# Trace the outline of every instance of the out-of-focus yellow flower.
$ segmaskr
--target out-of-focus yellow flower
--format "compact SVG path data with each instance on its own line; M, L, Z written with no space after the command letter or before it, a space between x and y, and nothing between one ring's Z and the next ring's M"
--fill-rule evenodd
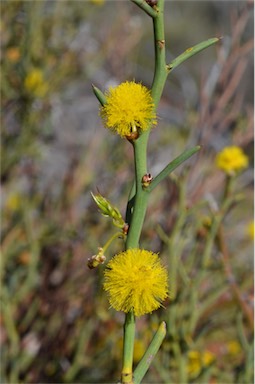
M27 75L24 82L24 86L27 92L37 97L44 97L48 90L48 84L45 82L42 71L39 69L32 69Z
M105 0L90 0L91 2L92 3L96 5L100 5L99 6L104 4L105 2Z
M241 351L242 350L241 347L240 343L235 340L234 340L227 342L227 349L228 353L232 356L234 356L238 355Z
M202 369L207 367L210 366L215 359L215 355L209 351L200 352L195 350L192 350L188 352L188 361L187 365L188 375L192 378L197 377L202 370Z
M134 348L133 359L134 363L138 363L140 361L146 350L146 344L145 340L137 339L135 339L134 344ZM123 351L123 338L119 338L117 341L116 349L117 353L117 357L119 357L121 354L122 349Z
M105 127L109 129L123 137L134 139L138 137L140 133L149 129L150 125L156 124L156 117L153 100L150 91L144 86L138 83L126 81L115 88L110 88L109 92L106 95L106 101L105 105L101 107L101 115L104 121Z
M5 208L9 211L14 212L18 210L21 206L22 202L22 198L20 194L16 192L13 192L8 195L6 200L5 203Z
M127 313L133 310L135 316L140 316L158 309L168 294L167 277L167 269L162 265L158 255L150 251L138 249L130 249L113 257L108 264L104 273L105 277L104 288L108 293L111 306L118 311L123 311Z
M6 56L9 61L13 62L17 62L20 58L20 51L18 47L11 47L6 50Z
M138 363L140 361L146 350L146 346L144 341L140 339L136 339L134 343L134 353L133 357L134 363Z
M209 366L215 359L215 355L209 351L206 351L202 353L202 360L203 366Z
M247 231L248 235L252 241L253 239L254 241L254 226L255 228L254 224L254 220L252 221L248 224Z
M216 166L220 169L227 173L227 174L232 175L243 169L248 167L248 158L240 147L234 146L228 146L230 147L225 147L222 151L217 154L216 159Z

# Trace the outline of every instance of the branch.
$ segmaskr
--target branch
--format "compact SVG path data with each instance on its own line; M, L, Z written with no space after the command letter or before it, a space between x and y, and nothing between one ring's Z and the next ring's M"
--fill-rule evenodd
M157 17L157 11L153 8L144 0L130 0L138 6L145 12L150 16L153 18Z
M201 147L197 146L184 152L167 165L152 181L146 189L147 192L151 192L161 181L180 165L194 154L199 151Z
M169 64L167 65L167 69L169 72L176 68L177 67L182 63L191 57L205 49L210 46L218 42L218 41L223 38L219 37L221 38L212 38L208 40L202 42L194 46L187 49L180 55L176 58Z

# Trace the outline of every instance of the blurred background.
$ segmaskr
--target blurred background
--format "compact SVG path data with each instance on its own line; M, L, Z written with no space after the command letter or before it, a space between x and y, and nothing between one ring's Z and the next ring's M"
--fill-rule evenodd
M102 289L103 268L92 270L87 269L87 259L97 252L114 232L110 222L100 215L90 195L98 190L125 214L127 199L133 177L133 153L131 144L111 134L103 126L99 116L99 106L91 87L92 82L103 91L126 80L135 80L151 87L154 68L153 32L151 19L130 1L86 1L2 1L1 33L2 159L1 178L2 208L1 317L2 383L105 383L120 380L123 314L110 309L106 296ZM185 357L187 382L206 383L251 383L253 370L251 353L252 329L247 313L252 314L253 275L253 113L253 1L166 1L165 18L167 63L189 47L214 36L223 36L221 42L185 62L169 76L158 111L159 124L151 133L148 150L148 171L154 176L172 159L186 149L198 144L202 145L201 152L175 171L178 182L170 178L161 184L151 198L140 246L160 253L167 263L169 249L167 245L179 216L180 185L185 185L185 206L194 210L186 216L179 230L180 257L185 267L189 254L193 251L194 262L188 271L194 279L200 268L196 262L201 252L208 210L203 206L204 201L215 206L223 192L225 176L214 166L215 154L227 145L239 145L249 157L250 165L238 178L235 189L241 196L240 202L233 207L225 219L225 240L228 246L233 277L238 284L241 300L236 300L231 290L231 282L225 277L218 250L213 251L214 263L200 286L196 304L207 303L198 320L190 317L198 307L191 307L188 287L182 297L182 278L178 280L175 316L168 324L176 324L163 345L159 356L146 377L145 383L181 383L177 352L172 350L171 342L178 339L179 355ZM139 360L161 319L170 318L170 303L151 317L143 316L138 322L135 362ZM120 240L109 249L108 257L123 248ZM195 321L187 334L183 332L185 321ZM188 316L184 309L189 308Z

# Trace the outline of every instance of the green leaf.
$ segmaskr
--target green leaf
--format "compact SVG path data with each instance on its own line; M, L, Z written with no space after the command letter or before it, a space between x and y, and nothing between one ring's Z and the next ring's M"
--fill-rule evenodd
M98 100L101 104L103 107L106 102L106 98L102 91L99 88L95 87L92 83L92 88L94 93Z
M170 72L182 63L194 55L205 49L214 44L218 42L221 38L222 37L218 38L212 38L202 42L194 46L187 49L180 55L174 59L171 63L167 65L167 70Z

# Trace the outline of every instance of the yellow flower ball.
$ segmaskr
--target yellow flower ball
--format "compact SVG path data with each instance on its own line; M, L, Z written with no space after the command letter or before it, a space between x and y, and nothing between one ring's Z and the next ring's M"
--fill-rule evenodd
M131 249L114 256L110 261L104 273L105 278L104 287L108 294L111 307L118 311L123 311L126 313L133 311L135 316L140 316L153 311L159 308L168 295L168 286L167 282L168 278L166 268L162 265L158 255L150 251L138 249Z
M106 101L105 105L101 107L100 113L105 125L105 127L120 135L122 137L129 137L135 134L139 134L147 130L152 125L156 125L156 117L155 108L150 91L144 86L138 83L126 81L115 88L110 88L109 92L106 95Z
M248 158L240 147L234 146L228 146L230 147L225 147L222 151L217 154L216 159L216 165L217 167L225 172L230 175L235 173L243 169L248 167Z

